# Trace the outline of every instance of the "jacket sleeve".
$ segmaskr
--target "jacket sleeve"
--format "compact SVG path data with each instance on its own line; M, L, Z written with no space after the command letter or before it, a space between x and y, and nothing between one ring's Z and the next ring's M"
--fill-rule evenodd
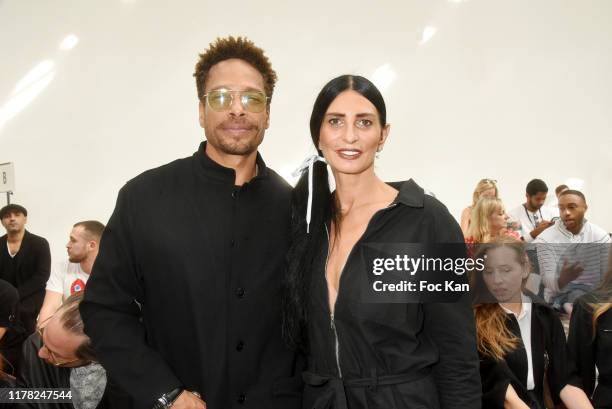
M128 183L119 193L116 206L103 235L99 252L87 285L84 299L80 306L80 310L85 326L85 331L91 339L100 361L110 375L134 400L136 408L148 409L152 407L158 397L182 385L161 356L147 344L145 328L142 324L139 305L143 303L143 291L142 280L134 250L135 233L132 222L133 218L137 216L131 208Z
M29 236L32 240L28 254L28 258L34 261L32 271L26 273L28 278L19 284L17 288L20 296L20 305L22 310L37 315L44 298L44 291L46 283L50 275L51 261L50 248L47 239Z
M591 396L594 390L596 377L595 368L594 343L592 320L592 316L585 305L579 300L574 306L571 316L568 340L569 362L569 383L575 386L583 389L587 396Z
M561 403L560 392L568 383L568 366L567 362L568 358L567 350L566 337L561 321L554 311L549 311L550 329L547 352L549 360L548 364L547 373L548 380L553 401L557 404Z
M477 352L474 317L469 294L464 294L455 302L440 303L432 302L423 304L424 314L424 329L436 345L439 353L439 360L432 370L437 386L442 409L479 409L481 405L481 399L482 391L479 368L479 360ZM463 258L467 257L462 234L458 224L444 207L435 217L436 233L436 239L438 243L460 243L463 247L461 251Z

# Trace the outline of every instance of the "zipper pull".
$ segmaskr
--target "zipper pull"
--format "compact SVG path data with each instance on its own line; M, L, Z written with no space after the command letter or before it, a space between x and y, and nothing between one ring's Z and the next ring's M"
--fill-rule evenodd
M335 330L335 328L334 315L332 312L331 317L331 321L330 325L332 330Z

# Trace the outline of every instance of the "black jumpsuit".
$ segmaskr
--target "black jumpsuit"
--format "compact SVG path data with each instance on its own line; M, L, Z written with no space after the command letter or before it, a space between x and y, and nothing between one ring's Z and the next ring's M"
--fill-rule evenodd
M309 306L309 333L310 355L308 370L305 374L304 409L344 409L445 408L477 409L481 407L481 388L474 322L469 295L463 295L454 303L390 302L366 302L362 293L365 275L362 249L374 243L463 243L463 237L459 227L444 205L424 192L413 180L397 184L399 193L392 205L374 215L364 234L350 253L342 273L333 318L330 312L325 273L328 243L324 243L311 275L311 294ZM465 246L461 247L465 258Z

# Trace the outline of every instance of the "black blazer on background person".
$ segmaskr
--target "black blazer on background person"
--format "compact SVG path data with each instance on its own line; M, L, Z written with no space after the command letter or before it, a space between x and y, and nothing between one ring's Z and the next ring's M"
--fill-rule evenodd
M554 405L561 404L560 392L568 383L567 351L565 334L560 320L556 312L540 298L525 290L525 294L531 299L531 348L535 387L533 391L527 391L527 376L528 366L526 352L522 342L518 348L507 354L505 360L500 362L488 357L481 357L481 376L483 383L483 408L492 409L503 409L506 392L510 383L521 399L534 408L544 408L544 375L546 375ZM516 337L520 338L520 329L519 324L515 316L507 313L507 326Z
M212 161L205 153L205 142L192 156L146 172L127 183L120 191L115 209L107 225L80 310L89 336L107 373L134 399L138 409L149 409L161 395L179 387L200 392L209 409L251 408L256 409L296 409L300 407L301 371L296 354L286 347L281 335L281 283L283 279L285 256L289 246L291 187L257 156L258 175L241 187L234 186L235 172Z
M14 256L17 260L17 268L14 280L5 278L8 273L5 269L10 257L7 247L7 235L0 237L0 278L7 280L18 289L20 299L19 308L20 318L28 334L34 332L37 318L45 296L45 287L50 275L51 259L49 244L46 239L31 233L26 230L23 239L19 252Z
M595 408L612 408L612 310L608 310L598 318L595 334L593 331L593 325L592 321L593 311L589 303L601 302L594 295L588 294L581 297L575 302L571 317L568 344L571 358L570 363L571 376L570 383L583 389L591 399ZM596 367L600 375L596 378ZM603 301L612 301L608 299Z
M22 343L27 336L35 331L36 321L44 299L46 283L50 274L51 259L49 245L46 239L31 233L26 230L19 251L12 259L8 252L6 235L0 237L0 279L6 280L16 288L19 294L19 300L17 317L20 325L13 326L5 335L0 347L17 371L18 369Z
M0 378L2 378L2 372L14 376L17 374L13 364L19 360L19 349L18 345L14 345L16 340L23 339L23 329L21 324L18 319L19 292L10 283L0 278L0 327L6 330L4 334L0 339L0 369Z

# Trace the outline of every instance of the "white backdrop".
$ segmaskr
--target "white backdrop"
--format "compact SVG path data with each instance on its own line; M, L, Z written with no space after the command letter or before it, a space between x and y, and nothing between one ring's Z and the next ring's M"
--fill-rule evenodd
M204 136L197 123L197 99L192 71L199 52L218 36L246 35L267 51L279 78L272 105L271 125L261 150L268 165L287 175L312 151L307 121L316 95L326 81L343 73L363 74L379 84L387 102L392 135L376 168L385 181L411 178L438 195L456 217L470 201L475 182L484 177L497 179L508 208L523 202L525 183L536 176L545 180L551 188L572 178L571 186L584 190L590 205L587 217L611 232L612 141L612 0L489 0L319 1L251 1L73 0L0 0L0 162L15 163L16 191L11 201L25 205L30 212L28 229L49 238L54 259L65 257L64 245L72 223L86 218L106 222L114 207L117 191L128 179L145 170L193 153Z

